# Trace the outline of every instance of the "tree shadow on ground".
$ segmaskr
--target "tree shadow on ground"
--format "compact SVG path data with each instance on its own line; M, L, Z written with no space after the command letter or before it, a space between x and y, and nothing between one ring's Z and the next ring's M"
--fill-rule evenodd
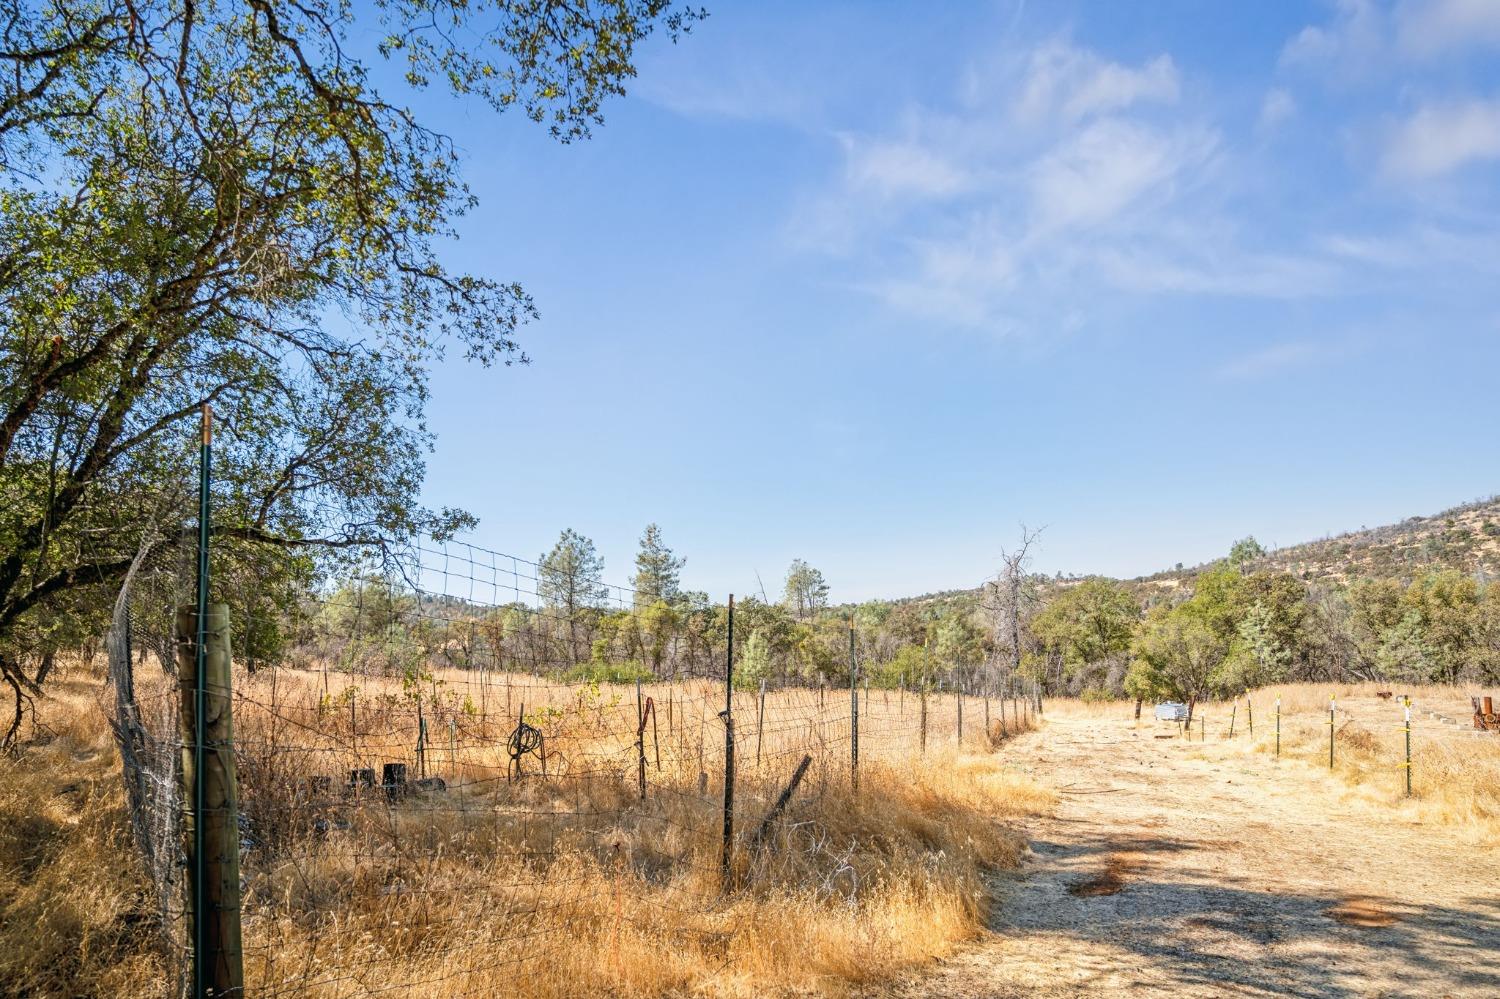
M1137 958L1140 975L1132 984L1144 991L1160 990L1163 978L1193 994L1335 997L1372 994L1421 996L1500 995L1500 899L1473 896L1453 905L1298 890L1254 890L1225 884L1223 872L1174 865L1170 880L1152 877L1152 855L1203 850L1213 844L1162 837L1089 837L1077 842L1033 841L1032 848L1048 862L1069 865L1053 879L1021 874L1013 888L1045 895L1022 907L998 903L992 928L1001 934L1062 934L1107 945L1098 967L1079 969L1086 974L1129 976L1131 968L1120 968L1120 951Z

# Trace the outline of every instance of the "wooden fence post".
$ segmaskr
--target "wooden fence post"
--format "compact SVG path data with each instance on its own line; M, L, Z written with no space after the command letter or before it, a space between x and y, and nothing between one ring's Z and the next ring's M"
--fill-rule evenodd
M924 678L920 693L920 750L924 755L926 751L928 727L928 692L927 683Z
M756 759L756 767L760 766L761 761L767 681L762 679L759 686L759 698L757 728Z
M1332 770L1335 764L1335 721L1336 703L1335 696L1330 696L1329 721L1329 769Z
M638 717L637 747L638 753L638 777L640 798L643 802L647 798L646 775L646 756L644 746L644 739L646 715L641 679L637 677L636 686Z
M198 984L214 996L244 996L244 981L241 942L237 771L233 749L230 628L227 604L209 604L205 623L203 772L194 769L197 722L195 713L197 666L197 608L178 608L175 621L181 698L180 727L182 735L183 785L187 802L202 800L202 814L195 814L191 806L184 809L184 828L189 877L189 939L203 942L204 951L198 963L205 979ZM202 865L193 852L195 826L201 827L203 850ZM204 912L194 911L191 899L200 897ZM202 891L194 891L198 871L202 870ZM201 781L201 800L193 791ZM202 920L204 933L198 934L198 920Z

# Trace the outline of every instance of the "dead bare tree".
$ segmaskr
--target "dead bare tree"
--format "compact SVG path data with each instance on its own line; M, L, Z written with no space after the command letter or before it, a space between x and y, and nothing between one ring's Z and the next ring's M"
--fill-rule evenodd
M1009 677L1020 676L1023 652L1022 633L1023 624L1038 601L1037 589L1028 572L1034 548L1045 527L1032 530L1022 523L1020 544L1013 550L1001 549L1001 571L985 586L986 604L995 628L995 647L994 682L998 688L1002 657L1007 663Z

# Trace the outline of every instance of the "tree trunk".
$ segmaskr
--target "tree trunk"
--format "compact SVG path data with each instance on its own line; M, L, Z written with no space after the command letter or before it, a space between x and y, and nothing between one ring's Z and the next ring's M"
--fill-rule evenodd
M50 649L43 653L35 677L35 682L38 687L42 687L55 664L56 651Z

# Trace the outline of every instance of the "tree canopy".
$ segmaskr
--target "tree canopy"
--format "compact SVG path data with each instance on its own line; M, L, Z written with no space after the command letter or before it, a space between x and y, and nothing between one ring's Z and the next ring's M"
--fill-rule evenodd
M1038 613L1031 623L1032 629L1046 648L1059 654L1068 670L1076 671L1128 651L1140 610L1137 599L1122 584L1098 577L1092 577L1062 590Z
M90 4L0 2L0 358L0 673L20 705L35 687L11 638L70 590L119 580L141 546L181 539L194 483L192 417L205 402L218 410L215 536L227 543L219 557L270 558L292 551L347 550L422 531L442 535L471 522L461 511L425 509L417 500L430 438L422 420L428 366L451 350L483 365L523 360L516 330L536 314L530 297L514 282L448 270L437 250L472 203L452 140L428 127L402 100L414 90L439 87L498 111L515 108L565 142L585 137L634 72L634 47L657 28L677 35L701 12L673 10L668 0L461 2L454 0L309 0L291 5L262 0L98 0ZM383 61L400 70L386 90L376 85Z

